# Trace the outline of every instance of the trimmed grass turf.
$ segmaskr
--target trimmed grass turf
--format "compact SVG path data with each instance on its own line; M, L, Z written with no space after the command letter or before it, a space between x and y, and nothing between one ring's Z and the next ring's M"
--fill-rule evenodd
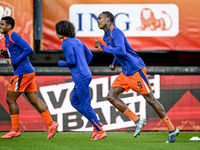
M200 141L190 141L188 140L194 136L200 137L200 132L181 132L174 143L164 144L168 137L168 132L142 132L141 135L136 138L133 137L133 133L127 132L107 132L108 137L104 139L95 141L91 140L92 133L86 132L79 132L81 133L73 132L57 132L55 136L51 140L46 140L48 132L22 132L22 135L19 137L11 139L0 139L0 150L189 150L200 150ZM0 132L0 136L4 135L7 132Z

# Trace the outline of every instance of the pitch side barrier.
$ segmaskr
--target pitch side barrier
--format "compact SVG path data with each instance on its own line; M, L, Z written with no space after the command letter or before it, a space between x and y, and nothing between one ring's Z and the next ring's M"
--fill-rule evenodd
M198 66L147 66L147 74L150 75L158 74L163 75L200 75L200 67ZM69 69L66 67L49 67L51 66L45 67L34 67L36 71L36 75L71 75ZM116 75L120 73L121 71L121 67L116 67L116 69L115 71L111 71L108 66L90 66L91 71L93 75ZM10 66L4 65L0 65L0 75L13 75L13 68Z
M200 131L200 71L200 67L190 66L181 67L179 66L147 66L148 76L152 89L153 94L158 101L164 105L166 111L174 125L182 131ZM92 126L85 117L84 117L71 106L71 96L73 91L74 85L71 75L67 67L47 67L37 66L35 68L36 72L36 76L35 80L39 97L46 103L52 116L59 124L58 131L92 131ZM108 66L91 66L90 68L93 74L93 78L90 84L91 104L98 116L100 121L104 124L104 131L133 131L135 130L133 122L126 116L115 108L112 104L107 101L107 94L113 82L121 71L121 66L117 67L115 72L109 70ZM128 92L121 93L120 97L136 115L146 118L147 123L143 129L145 131L167 131L166 125L162 122L150 105L148 105L142 95L129 89ZM18 104L21 109L20 114L20 131L45 131L49 128L40 115L32 106L23 94L18 99ZM9 131L11 127L10 121L9 110L5 101L6 99L6 91L13 73L13 67L6 65L0 65L0 87L1 91L0 96L2 100L0 103L0 131ZM30 115L34 115L34 122L29 121Z

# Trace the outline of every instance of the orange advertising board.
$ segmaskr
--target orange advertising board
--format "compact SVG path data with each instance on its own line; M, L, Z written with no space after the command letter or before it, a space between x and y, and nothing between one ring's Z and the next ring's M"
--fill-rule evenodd
M167 114L172 122L179 130L186 131L200 131L200 92L199 94L200 86L200 75L152 75L150 80L155 98L164 106ZM71 104L70 96L73 90L74 84L70 76L60 75L37 75L35 79L38 89L38 96L47 104L50 113L55 121L59 123L58 131L87 132L92 132L92 124L74 108ZM91 105L98 117L98 118L104 125L103 127L105 131L135 131L135 126L132 120L127 118L124 114L118 111L106 98L110 86L116 77L115 75L94 75L90 84L91 96ZM167 127L162 121L152 107L148 105L142 95L131 90L128 92L123 93L120 97L135 114L146 119L147 123L142 130L145 131L167 131ZM21 95L17 100L18 105L20 109L19 122L19 127L21 131L47 131L48 127L41 115L31 104L27 99L25 95ZM8 131L12 128L10 118L9 108L6 102L6 92L11 76L0 76L0 131Z
M0 0L0 18L1 18L5 16L9 16L13 17L15 21L15 25L14 30L15 31L20 34L21 37L24 38L33 48L33 0ZM0 35L0 42L1 48L5 49L4 40L4 35Z
M74 0L70 1L62 0L43 0L43 36L41 48L43 50L61 50L61 41L56 37L55 26L56 23L61 20L69 20L76 26L76 36L80 39L92 50L96 50L94 47L94 43L95 39L102 41L103 33L98 27L96 22L99 14L103 11L111 11L115 17L115 25L123 31L133 49L140 51L163 50L173 50L196 51L200 50L200 16L199 12L200 1L196 0L185 1L181 0L142 0L144 1L136 0L135 1L129 0L117 1L112 0L108 2L104 0L99 1L85 0Z

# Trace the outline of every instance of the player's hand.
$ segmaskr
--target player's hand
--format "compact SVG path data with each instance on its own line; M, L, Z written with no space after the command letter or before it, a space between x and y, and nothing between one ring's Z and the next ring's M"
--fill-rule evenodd
M2 55L3 51L3 49L0 49L0 55Z
M115 71L115 67L116 68L113 64L109 66L110 70Z
M10 58L6 59L6 60L8 64L8 65L12 66L11 59Z
M98 48L99 47L101 43L97 40L95 38L95 48Z

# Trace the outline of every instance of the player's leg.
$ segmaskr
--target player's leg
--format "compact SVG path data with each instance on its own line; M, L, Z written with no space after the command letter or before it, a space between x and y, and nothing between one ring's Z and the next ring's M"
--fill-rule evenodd
M118 96L124 89L120 87L112 87L109 92L107 98L111 104L112 104L119 110L124 114L133 120L136 125L136 129L134 135L134 137L138 137L136 136L139 135L143 126L146 124L146 120L143 118L138 117L135 113L131 111L125 103L120 99L119 98Z
M41 115L44 119L49 127L49 133L47 139L49 139L53 137L57 129L58 125L58 123L53 121L53 120L50 114L47 106L38 96L37 92L26 92L25 94L27 97L30 103L35 106L40 113Z
M91 102L90 91L89 86L90 80L84 80L86 81L82 81L78 83L76 83L75 88L74 87L71 101L72 106L88 119L92 124L94 124L92 120L98 121L96 115L95 111L93 109L90 104Z
M152 92L151 93L143 94L143 96L148 104L151 105L156 112L159 116L161 118L163 118L167 115L162 104L155 98Z
M11 119L12 128L10 132L5 135L1 136L1 138L6 139L8 139L22 135L19 129L19 109L18 105L16 101L19 96L20 96L22 91L20 91L20 86L21 80L23 76L24 75L15 75L17 76L13 76L10 81L8 86L7 95L6 101L7 101L9 107Z
M7 96L6 101L9 107L10 113L11 115L18 114L19 114L19 109L18 105L16 101L17 99L21 94L21 92L19 92L7 91Z
M167 143L173 143L175 141L175 137L179 134L179 130L173 125L165 111L163 106L154 96L152 92L151 93L145 94L143 96L149 105L153 106L152 107L156 112L165 124L167 126L169 133L169 135Z
M128 106L118 97L121 92L125 90L121 87L111 87L107 96L107 100L119 110L123 113L127 110Z
M50 114L47 106L38 96L37 91L37 87L35 81L35 73L32 73L24 75L24 82L26 82L26 86L24 88L24 92L28 99L30 103L34 105L40 113L41 115L44 119L48 125L49 127L49 133L47 139L49 139L53 137L57 129L58 125L58 123L53 121L53 120Z
M107 135L103 130L101 125L98 119L94 110L91 106L91 100L90 93L89 84L91 80L92 79L88 79L78 83L76 83L75 88L74 88L71 102L73 107L75 108L90 121L95 128L96 128L97 132L102 134L100 136L99 134L97 139L97 135L95 137L91 138L95 140L105 138Z
M143 92L145 93L149 93L147 92L151 91L151 87L146 82L145 78L142 77L144 76L142 70L140 70L131 76L127 76L122 73L116 78L111 87L114 87L118 85L124 89L124 91L128 92L131 88L134 91L142 94ZM136 128L134 133L134 137L137 137L140 133L142 129L146 123L147 122L145 118L139 117L129 110L128 109L124 112L123 113L125 114L135 122L135 124ZM113 93L117 93L114 97L118 98L118 94L120 93L120 89L119 92L115 92ZM145 67L144 69L146 70Z
M82 109L82 106L78 98L78 96L76 92L76 88L74 88L72 95L71 101L71 105L79 112L84 116L92 123L88 117L87 113ZM93 134L91 139L93 139L98 133L98 132L94 125L93 126ZM102 122L101 124L100 122L101 128L103 126Z
M41 114L42 113L44 112L49 109L47 107L46 105L38 96L37 91L37 87L35 81L35 73L31 73L29 74L25 74L22 80L22 83L24 83L24 89L23 91L26 96L31 104L35 106ZM52 121L48 124L50 124L54 121L50 120Z
M42 113L46 111L47 110L48 110L47 106L46 105L38 96L37 92L26 92L25 94L31 104L35 106L40 113ZM51 121L50 124L52 123Z
M174 126L167 115L165 110L163 106L154 96L152 92L152 89L149 81L147 76L146 69L147 68L142 68L139 72L140 75L142 80L140 81L141 83L142 88L142 92L140 92L143 96L148 104L152 106L152 107L162 120L168 128L169 134L168 142L171 143L175 141L175 137L179 134L179 130Z
M21 92L19 92L7 91L7 96L6 101L8 104L10 112L11 120L12 128L10 132L5 135L1 136L1 138L6 139L8 139L22 135L21 134L21 132L19 130L19 109L18 105L16 101L17 99L21 94Z
M128 91L130 88L128 84L127 83L127 75L126 77L123 73L119 73L121 74L116 78L111 87L107 96L108 101L113 105L120 111L131 119L136 123L137 123L139 118L138 117L135 113L133 113L123 101L118 97L120 93L122 93L124 91Z
M82 109L82 107L80 102L78 98L77 91L77 86L75 85L73 89L71 100L71 105L79 112L84 116L86 117L87 115L86 114Z
M107 135L105 131L104 131L102 127L103 125L104 124L100 123L96 115L96 113L92 107L91 108L91 103L90 90L89 86L91 79L90 79L83 81L81 85L79 86L78 95L79 99L81 99L80 101L82 108L86 108L87 109L83 109L86 113L88 120L92 123L93 127L93 134L91 140L97 140L102 139L107 137ZM85 97L82 99L80 98ZM80 89L85 89L83 90Z

